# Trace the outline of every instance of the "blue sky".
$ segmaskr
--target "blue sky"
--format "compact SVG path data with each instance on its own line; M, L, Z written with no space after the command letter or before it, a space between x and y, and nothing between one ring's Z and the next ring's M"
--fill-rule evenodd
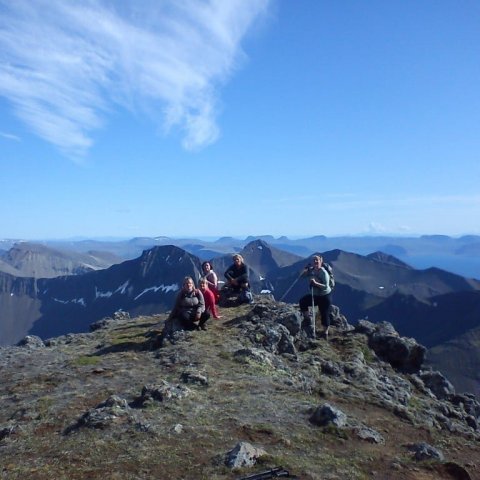
M380 234L480 234L480 3L475 0L452 1L440 0L204 0L108 1L0 0L0 237L29 239L83 237L286 235L290 236Z

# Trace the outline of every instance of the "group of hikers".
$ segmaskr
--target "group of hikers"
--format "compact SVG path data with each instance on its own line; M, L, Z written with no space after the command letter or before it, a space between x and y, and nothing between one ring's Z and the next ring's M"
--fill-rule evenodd
M202 265L202 274L199 280L197 289L193 278L189 276L184 278L182 287L177 296L167 322L177 320L184 330L205 330L207 321L212 317L216 319L220 318L217 307L220 297L220 292L218 278L213 269L211 262L205 261ZM243 258L240 254L234 254L233 263L225 272L226 283L222 290L229 291L237 294L240 303L253 303L253 296L250 289L248 270Z
M177 321L183 330L205 330L207 321L211 318L220 319L217 306L221 293L233 294L237 295L238 303L254 303L247 267L241 254L234 254L232 258L233 262L224 274L226 281L222 289L219 288L219 282L211 262L205 261L202 265L202 274L199 279L197 289L193 278L189 276L184 278L182 287L177 296L173 307L167 319L163 335L167 336L169 328L173 321ZM313 265L308 264L297 279L308 278L310 292L302 297L299 302L300 311L302 315L302 328L308 338L316 338L314 307L318 308L323 328L322 335L328 339L330 320L329 315L331 304L332 281L330 272L323 264L323 257L315 254L312 258Z

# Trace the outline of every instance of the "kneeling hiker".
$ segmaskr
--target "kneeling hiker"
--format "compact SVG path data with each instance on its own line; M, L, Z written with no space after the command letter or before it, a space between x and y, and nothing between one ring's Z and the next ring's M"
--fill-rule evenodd
M203 295L201 291L195 288L194 280L188 276L184 278L182 288L178 294L171 312L166 321L161 336L161 342L175 331L180 329L185 330L197 330L199 327L201 316L205 309L205 304Z
M219 319L220 317L218 314L217 307L215 301L215 296L213 292L209 289L207 280L204 278L199 279L199 288L202 293L204 297L205 305L205 311L201 315L199 325L202 330L206 330L205 324L211 316L215 319Z
M236 253L232 258L234 263L228 268L224 275L227 280L227 284L226 287L234 291L239 293L239 299L241 303L253 303L253 297L251 292L249 283L248 270L242 256Z
M331 291L329 273L322 267L323 259L320 255L312 256L313 266L307 266L300 276L309 278L310 293L302 297L299 302L300 310L303 315L302 327L310 338L314 338L315 332L314 317L309 316L308 307L314 305L318 306L321 317L321 321L324 328L324 335L328 337L330 321L329 317L331 302Z

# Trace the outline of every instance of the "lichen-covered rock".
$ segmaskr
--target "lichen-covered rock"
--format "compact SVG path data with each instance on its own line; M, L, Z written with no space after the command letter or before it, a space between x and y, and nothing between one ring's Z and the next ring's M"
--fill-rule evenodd
M476 401L475 395L467 393L462 394L456 394L449 396L449 400L454 404L464 409L464 411L475 418L480 421L480 402Z
M342 427L346 426L347 422L347 415L338 408L334 407L327 403L326 403L318 407L313 414L310 418L310 421L316 425L320 426L324 426L333 425L337 427Z
M18 426L14 424L10 424L8 425L0 426L0 441L10 436L15 433L18 429Z
M356 328L349 323L344 315L340 313L339 307L333 304L330 309L330 324L336 328L337 330L342 331L349 332L347 331L352 331Z
M190 384L196 384L204 386L208 386L208 380L207 376L199 372L191 370L186 371L182 372L181 376L181 380L185 383Z
M254 325L256 324L245 325L242 333L244 337L249 338L252 343L259 346L272 353L285 354L283 353L295 355L296 351L293 338L286 327L280 324L271 323L265 324L262 323Z
M434 447L424 442L417 443L408 445L408 449L414 453L414 458L419 461L428 460L434 460L443 461L444 457L443 453Z
M363 440L373 443L384 444L385 440L381 434L375 430L371 428L365 426L361 426L354 429L356 435Z
M248 319L253 323L260 323L264 325L283 325L291 336L295 336L300 332L302 320L300 313L293 305L274 303L276 302L266 302L256 305L248 315Z
M90 331L93 332L97 330L108 328L112 323L115 323L115 320L109 317L106 317L101 319L90 324L89 327Z
M185 386L179 385L173 385L163 380L161 384L155 384L145 385L142 389L141 396L138 402L139 404L143 405L147 402L153 400L162 402L172 400L181 399L191 394L191 390Z
M263 449L255 447L249 443L245 442L240 442L229 452L226 454L225 463L228 467L233 468L250 467L254 465L257 461L257 459L267 454L267 452Z
M333 361L328 360L321 363L321 370L324 374L337 377L341 377L342 376L344 372L341 366Z
M422 380L427 388L439 399L445 399L451 395L455 394L455 389L451 383L438 371L420 371L419 376Z
M43 341L40 337L32 335L28 335L18 342L17 346L26 348L30 349L45 348L45 345Z
M355 332L367 334L369 341L369 345L379 357L388 362L395 368L403 372L414 373L419 371L425 359L427 350L424 346L419 344L413 338L400 337L391 324L387 322L383 322L376 324L362 320L356 328Z
M117 310L119 311L114 312L113 317L114 320L118 321L122 320L126 320L130 319L130 313L122 310Z
M271 367L273 364L271 355L263 350L259 349L251 348L246 348L238 350L234 353L234 358L240 361L248 361L250 360L261 364L265 364Z
M67 434L81 427L100 429L104 429L115 423L119 423L133 419L132 409L129 407L128 402L124 399L115 395L112 395L106 400L97 405L96 407L87 411L78 419L76 423L66 429L65 433Z

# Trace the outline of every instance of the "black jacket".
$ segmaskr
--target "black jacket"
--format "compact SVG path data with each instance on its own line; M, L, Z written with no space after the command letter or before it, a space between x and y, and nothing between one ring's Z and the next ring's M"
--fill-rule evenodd
M249 281L247 267L244 263L238 267L234 264L232 264L223 275L229 280L235 279L240 283L248 283Z

